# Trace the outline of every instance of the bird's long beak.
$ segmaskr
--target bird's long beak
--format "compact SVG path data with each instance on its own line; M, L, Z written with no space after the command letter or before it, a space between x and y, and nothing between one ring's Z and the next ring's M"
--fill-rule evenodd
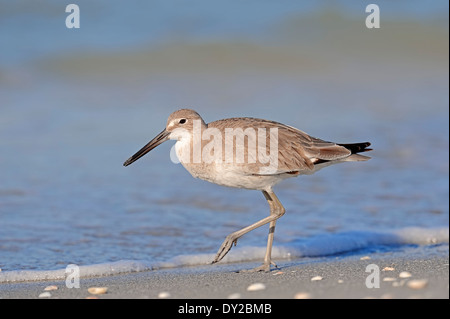
M159 145L169 139L169 136L170 132L167 132L165 129L160 133L142 148L127 160L125 161L123 165L127 166L131 164Z

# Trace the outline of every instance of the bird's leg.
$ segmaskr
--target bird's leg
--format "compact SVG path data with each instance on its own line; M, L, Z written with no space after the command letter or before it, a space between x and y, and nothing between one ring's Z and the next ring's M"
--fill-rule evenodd
M221 260L228 252L231 248L234 242L234 245L240 237L254 229L255 229L268 223L270 223L269 235L268 239L267 248L264 260L264 264L260 267L262 269L254 269L259 270L270 271L271 259L271 252L273 241L273 235L275 227L276 220L284 214L285 210L276 196L272 191L263 191L263 193L270 206L270 214L268 217L264 218L257 222L233 233L227 236L225 240L219 249L213 262L211 263L215 263Z
M256 228L257 228L270 222L273 220L273 216L269 216L253 224L235 232L234 232L227 236L218 251L215 258L212 263L215 263L221 260L228 252L231 249L232 245L237 243L237 240L245 234Z
M274 264L276 268L277 267L271 260L271 256L272 248L274 237L274 233L276 224L276 220L273 220L269 226L269 231L267 243L266 253L264 258L264 262L263 266L267 266L269 268L265 271L270 271L270 264ZM270 206L270 215L274 215L278 218L282 216L285 212L285 210L274 193L273 192L272 198L265 190L263 193ZM273 202L277 200L279 206ZM278 208L281 207L281 209Z
M270 194L264 190L263 193L270 206L270 216L274 216L276 218L270 222L269 229L266 252L264 259L264 263L260 266L253 269L247 270L242 271L245 272L253 272L262 271L266 272L270 271L271 265L277 266L271 259L272 248L273 244L274 237L274 233L277 219L284 215L285 210L281 203L273 191Z

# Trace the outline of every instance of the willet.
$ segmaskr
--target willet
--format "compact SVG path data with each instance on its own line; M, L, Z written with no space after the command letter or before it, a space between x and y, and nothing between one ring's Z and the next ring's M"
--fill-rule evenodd
M217 184L231 187L258 190L262 192L270 207L270 215L254 223L227 236L218 251L212 263L220 261L237 241L241 237L252 230L269 223L269 232L263 265L250 271L270 271L272 263L271 255L276 220L285 214L285 209L272 189L274 185L288 178L313 173L326 166L337 163L351 161L364 161L371 158L356 153L369 151L370 142L347 144L341 144L325 141L311 136L293 127L272 121L247 117L223 119L206 124L198 113L189 109L182 109L172 113L169 117L165 129L123 164L126 167L168 139L176 141L175 148L178 159L193 177L202 179Z

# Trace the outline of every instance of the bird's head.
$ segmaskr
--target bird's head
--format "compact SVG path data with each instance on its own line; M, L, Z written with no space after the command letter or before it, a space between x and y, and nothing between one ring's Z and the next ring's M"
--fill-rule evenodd
M122 165L127 166L131 164L155 148L159 145L168 140L180 140L184 138L190 138L192 134L194 127L194 123L198 123L202 126L206 125L200 115L196 111L189 109L181 109L172 113L169 117L166 126L166 128L126 161Z

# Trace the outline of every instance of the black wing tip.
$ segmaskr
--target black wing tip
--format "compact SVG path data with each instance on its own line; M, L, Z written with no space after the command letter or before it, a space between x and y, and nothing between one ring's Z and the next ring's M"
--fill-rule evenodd
M374 150L370 148L367 147L371 145L371 143L369 142L362 142L364 143L360 143L342 144L337 144L346 148L351 151L352 154L360 153Z

